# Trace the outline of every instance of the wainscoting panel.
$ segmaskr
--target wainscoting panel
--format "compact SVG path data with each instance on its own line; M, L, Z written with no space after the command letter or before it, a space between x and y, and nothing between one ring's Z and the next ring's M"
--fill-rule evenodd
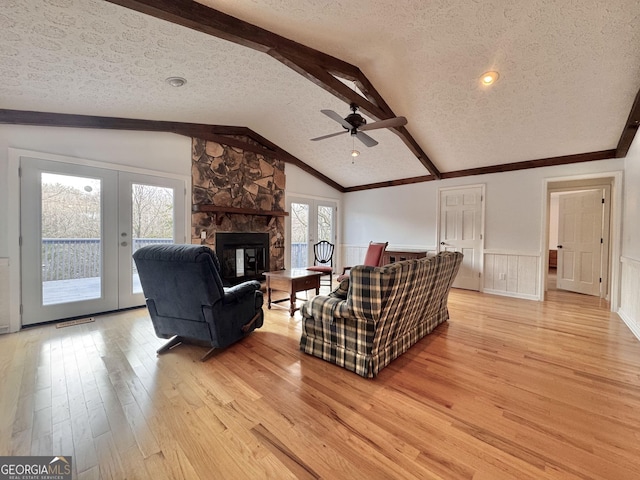
M538 285L539 273L539 254L534 254L507 252L485 252L484 263L484 275L483 292L488 293L537 300L539 299Z
M632 259L628 257L621 257L621 277L620 300L620 308L618 313L637 338L640 340L640 261Z
M342 266L352 266L362 264L362 262L366 253L367 246L343 245L341 249L342 251L341 260L342 258Z
M9 316L10 312L9 301L9 262L8 258L0 258L0 333L6 333L9 329Z

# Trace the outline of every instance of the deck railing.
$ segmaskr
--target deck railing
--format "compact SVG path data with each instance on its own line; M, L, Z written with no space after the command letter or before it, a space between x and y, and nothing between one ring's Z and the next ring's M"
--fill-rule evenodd
M42 243L42 281L49 281L96 277L100 277L101 261L101 240L96 238L43 238ZM133 240L133 252L141 247L150 244L168 244L173 243L173 239L141 238Z
M100 239L94 238L43 238L42 243L42 281L49 281L96 277L100 276L101 261L100 256L101 252ZM307 242L291 243L291 268L303 268L309 265L307 257ZM151 244L168 244L173 243L173 239L141 238L133 240L133 252L143 246Z
M291 268L303 268L309 266L309 263L307 255L308 243L304 242L298 243L291 243Z

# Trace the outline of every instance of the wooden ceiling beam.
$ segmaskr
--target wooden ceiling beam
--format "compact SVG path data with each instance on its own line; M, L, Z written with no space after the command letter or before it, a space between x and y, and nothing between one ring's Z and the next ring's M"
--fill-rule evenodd
M294 165L341 192L345 191L344 187L300 160L296 157L246 127L225 126L137 119L68 114L0 109L0 124L101 129L108 129L132 131L164 132L199 138L241 148L275 158ZM245 136L260 144L260 147L240 140L232 136Z
M106 0L112 3L167 21L245 46L268 54L311 81L347 103L356 103L364 113L377 120L392 118L396 116L375 88L358 67L334 57L281 36L191 0ZM433 176L440 179L440 172L405 127L391 129L400 137L410 150ZM335 75L355 81L367 98L360 95L336 78Z
M616 149L616 158L622 158L626 156L631 145L640 126L640 89L636 96L627 120Z
M607 150L562 156L497 165L441 173L443 179L458 178L462 177L495 173L502 173L512 171L569 164L591 161L602 160L614 158L616 150ZM434 176L421 176L408 178L344 188L346 193L365 190L425 182L435 180Z

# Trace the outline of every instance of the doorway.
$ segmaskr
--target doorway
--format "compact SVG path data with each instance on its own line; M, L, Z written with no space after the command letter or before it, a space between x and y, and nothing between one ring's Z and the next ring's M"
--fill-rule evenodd
M145 301L132 257L134 251L144 245L155 243L181 243L185 241L185 182L177 179L41 159L22 157L20 161L20 209L22 326L145 305Z
M601 297L606 299L610 298L612 274L611 270L612 220L612 193L615 179L611 177L549 182L547 186L547 203L548 207L547 242L548 246L545 281L545 290L559 290Z
M286 199L289 213L289 237L290 241L289 258L290 268L306 268L314 263L313 245L321 240L325 240L336 245L337 231L337 203L333 201L296 197ZM333 267L336 268L334 252Z

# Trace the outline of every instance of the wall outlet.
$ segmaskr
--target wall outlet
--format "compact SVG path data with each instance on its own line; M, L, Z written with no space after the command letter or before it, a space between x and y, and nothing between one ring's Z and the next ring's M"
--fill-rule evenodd
M506 274L504 273L500 273L499 276L499 280L505 280L506 278Z
M207 234L206 230L201 230L200 236L201 240L206 240L207 236Z

